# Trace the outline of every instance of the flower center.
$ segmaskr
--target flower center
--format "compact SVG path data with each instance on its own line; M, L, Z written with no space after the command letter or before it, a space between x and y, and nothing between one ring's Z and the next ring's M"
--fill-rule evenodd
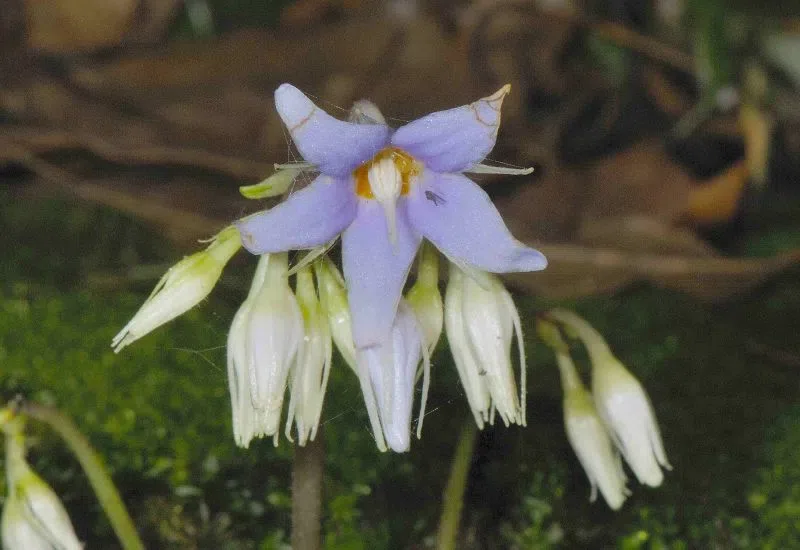
M391 147L387 147L376 154L374 158L358 167L353 173L355 183L356 193L363 198L381 200L381 195L391 191L395 197L408 194L410 181L421 172L422 165L402 149Z
M407 153L397 148L389 147L377 153L374 158L360 166L354 171L355 187L356 194L364 198L376 200L383 208L391 243L396 243L396 205L398 197L408 194L411 180L419 175L423 166Z

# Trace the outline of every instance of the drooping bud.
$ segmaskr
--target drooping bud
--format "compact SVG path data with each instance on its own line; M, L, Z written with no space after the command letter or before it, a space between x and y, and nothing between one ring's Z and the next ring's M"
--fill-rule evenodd
M317 295L310 266L306 267L297 272L296 296L304 321L305 335L297 355L291 381L291 390L286 427L286 435L291 441L291 431L292 421L296 424L299 445L304 446L308 440L314 440L320 419L331 364L332 348L331 331Z
M332 336L337 348L347 364L356 372L356 352L352 334L352 322L343 277L334 264L327 257L313 264L317 278L321 306L328 320Z
M127 346L160 326L181 315L196 305L208 295L217 282L225 265L241 246L241 242L238 230L234 227L228 227L219 233L205 250L186 257L167 271L157 284L151 294L134 316L116 336L112 341L112 346L117 353Z
M349 113L348 120L351 122L359 124L380 124L385 125L386 121L384 117L377 106L373 103L371 101L362 99L355 101Z
M228 338L228 370L233 412L235 439L240 446L247 447L252 437L273 436L277 445L280 416L288 377L304 335L303 318L295 297L288 284L288 258L286 253L261 256L251 288L250 293L234 318Z
M445 298L445 325L451 350L477 424L482 429L486 422L492 423L495 409L507 425L513 423L525 425L525 388L526 380L524 346L519 315L510 295L496 276L481 272L480 283L451 263L450 276ZM518 397L511 359L511 344L516 333L520 363L520 393Z
M653 487L659 486L663 480L662 468L671 469L665 453L659 429L650 400L639 382L612 353L604 339L590 324L573 312L559 309L549 313L549 317L560 322L582 340L588 351L592 365L592 391L597 409L620 451L640 482Z
M35 473L31 469L24 457L24 438L22 434L21 421L15 420L4 426L6 434L6 464L8 491L0 522L4 550L79 550L83 548L76 535L66 510L55 492Z
M591 484L590 502L595 502L598 488L609 506L615 510L620 508L629 493L619 454L615 450L608 433L597 411L591 396L584 386L571 359L566 345L561 338L555 325L545 321L540 321L537 326L538 331L545 341L555 352L560 373L564 397L564 420L567 437L583 468Z
M379 345L359 349L357 354L359 379L378 448L384 452L387 446L396 452L406 452L410 446L410 427L415 384L421 360L423 368L423 387L416 435L420 438L429 384L430 364L421 329L410 307L401 300L389 337Z
M442 298L439 289L439 254L430 243L424 242L420 250L416 281L407 294L406 299L413 310L422 328L428 352L432 353L441 336L444 316Z

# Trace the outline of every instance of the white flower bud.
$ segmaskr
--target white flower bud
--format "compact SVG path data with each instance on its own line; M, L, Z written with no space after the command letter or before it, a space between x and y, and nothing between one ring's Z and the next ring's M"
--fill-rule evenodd
M228 227L217 235L207 249L187 257L169 269L157 284L151 294L134 316L112 340L112 346L117 353L127 346L160 326L181 315L196 305L206 297L216 284L225 265L242 245L238 231L235 227Z
M323 310L327 316L332 336L337 348L347 364L356 372L356 352L352 334L352 324L348 301L343 279L337 268L327 257L313 264L317 278L320 300Z
M31 470L25 459L21 434L13 433L6 436L6 466L9 493L4 505L0 525L4 550L79 550L83 548L76 535L68 515L57 495L40 477Z
M421 326L428 352L432 353L441 336L444 316L442 299L439 289L439 263L438 252L428 243L424 243L421 248L416 281L407 294L406 299L413 310Z
M520 319L512 298L496 276L481 272L480 283L460 270L455 264L451 264L449 281L445 298L445 324L450 347L476 423L482 429L486 422L492 423L495 409L507 425L513 423L525 425L525 387L526 381L524 347ZM520 393L518 398L511 360L511 344L516 332L520 363Z
M288 261L286 253L261 256L249 294L234 318L228 338L228 371L233 413L234 433L237 444L246 448L253 437L272 435L277 446L280 416L289 373L303 338L303 318L294 295L288 284Z
M299 445L304 446L308 440L314 440L319 423L331 365L332 343L330 328L318 298L310 266L306 267L297 272L296 296L304 321L305 335L297 355L291 382L291 392L286 427L287 438L291 440L291 430L292 422L296 423Z
M555 310L550 313L550 317L562 323L585 343L592 365L592 391L597 409L605 424L612 434L615 443L640 482L653 487L659 486L663 480L662 468L671 469L665 453L660 433L650 401L639 381L633 376L611 352L607 344L600 334L584 320L572 312L563 310Z
M639 481L655 488L663 482L662 468L671 469L665 453L659 429L650 401L639 381L612 355L603 357L593 357L592 391L601 417L612 432L620 450Z
M591 503L596 500L598 486L605 500L612 509L616 510L620 508L629 492L626 486L626 479L619 455L614 449L608 433L596 409L591 396L586 390L579 378L573 363L567 352L556 351L564 395L564 420L567 437L581 464L591 484Z
M386 125L386 120L376 105L370 101L364 99L355 101L350 111L348 119L350 122L360 124L381 124Z
M406 452L410 446L410 426L415 384L420 359L423 363L423 385L419 419L416 436L420 438L428 390L430 363L419 324L409 306L401 300L389 337L383 344L358 349L358 374L377 445L381 451L386 451L386 443L394 452Z

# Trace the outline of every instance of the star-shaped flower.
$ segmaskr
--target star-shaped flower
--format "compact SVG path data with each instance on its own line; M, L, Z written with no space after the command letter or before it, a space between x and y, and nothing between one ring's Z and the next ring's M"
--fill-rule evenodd
M255 255L318 247L341 235L343 267L352 317L353 338L357 349L380 345L389 337L412 260L425 237L452 261L462 266L495 273L534 271L546 267L544 255L514 239L486 193L462 172L512 172L479 164L493 148L499 126L502 100L511 88L507 85L494 94L464 106L427 115L394 130L379 119L365 123L340 121L324 112L295 87L284 83L275 92L276 107L304 160L320 174L312 183L275 207L237 222L244 246Z

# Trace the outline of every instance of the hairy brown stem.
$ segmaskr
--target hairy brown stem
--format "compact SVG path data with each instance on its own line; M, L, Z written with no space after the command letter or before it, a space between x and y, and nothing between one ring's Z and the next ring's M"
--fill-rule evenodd
M294 550L319 550L321 546L322 486L324 470L325 451L322 426L320 426L315 440L309 442L304 446L296 446L294 454L292 469L292 524L291 545Z

